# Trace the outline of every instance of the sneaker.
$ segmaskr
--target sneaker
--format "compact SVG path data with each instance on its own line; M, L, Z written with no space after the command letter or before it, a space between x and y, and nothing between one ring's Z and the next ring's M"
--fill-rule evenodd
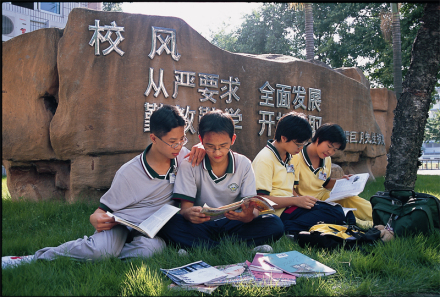
M29 263L33 261L34 259L34 255L28 255L26 256L6 256L2 257L2 269L9 267L16 266L23 263Z
M296 239L295 235L291 234L286 234L285 236L290 240L295 242L297 238Z
M255 247L253 250L253 252L270 253L274 252L273 251L273 248L269 245L262 245Z
M188 252L186 250L182 249L181 248L178 252L178 255L181 256L187 256L188 254Z

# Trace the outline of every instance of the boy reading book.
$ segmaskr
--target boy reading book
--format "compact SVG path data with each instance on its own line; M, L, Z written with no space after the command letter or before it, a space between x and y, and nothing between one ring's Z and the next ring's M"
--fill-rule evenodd
M293 234L307 230L312 226L320 222L336 224L342 224L350 219L354 222L354 217L352 213L348 211L347 218L340 205L333 206L325 203L319 203L317 198L310 194L303 194L298 195L294 188L300 178L299 183L302 183L298 161L293 156L297 155L301 148L312 135L312 130L305 115L294 112L290 112L282 117L278 122L276 127L274 140L269 140L266 146L257 155L252 163L256 178L256 188L258 194L271 200L278 204L273 206L276 210L276 214L280 217L284 224L285 234Z
M184 146L187 142L184 132L185 118L177 107L165 105L151 114L150 125L151 132L149 136L152 142L142 153L126 163L117 171L110 188L101 198L99 207L90 217L90 221L97 231L91 236L67 242L57 247L47 247L37 251L34 256L14 257L2 257L2 266L10 264L14 265L23 260L27 261L39 259L52 260L58 256L65 256L80 260L96 260L108 256L117 256L121 258L140 256L148 257L164 248L165 244L161 237L150 238L142 236L137 231L130 234L132 239L126 242L130 232L125 226L115 223L114 219L105 213L108 211L122 218L138 224L149 217L165 204L171 204L171 197L173 190L174 175L188 151ZM200 148L193 148L192 159L200 162L204 155L204 150Z
M339 125L329 123L323 125L317 129L311 143L304 146L300 153L293 158L298 163L300 180L297 188L297 192L302 195L310 195L322 200L326 200L329 196L332 189L337 179L330 178L331 172L331 158L338 150L343 151L346 146L346 136L343 130ZM336 201L344 207L358 209L354 213L357 223L363 227L372 227L372 208L370 202L358 196L354 196ZM343 178L348 178L352 175L344 175Z
M253 244L261 245L271 240L278 240L283 234L283 226L281 220L276 216L272 214L259 215L257 211L251 203L243 205L240 211L230 211L225 213L225 217L215 220L211 220L210 216L201 213L202 207L205 203L212 207L220 207L239 200L244 197L256 195L255 179L250 160L246 157L234 152L230 149L236 139L234 123L230 115L219 110L206 113L199 122L199 138L205 148L206 154L204 160L200 165L193 167L187 162L183 162L177 175L174 190L173 199L181 202L181 211L177 214L157 233L168 242L173 242L179 244L183 247L192 247L203 243L209 248L217 246L222 235L230 236L246 242L249 246Z

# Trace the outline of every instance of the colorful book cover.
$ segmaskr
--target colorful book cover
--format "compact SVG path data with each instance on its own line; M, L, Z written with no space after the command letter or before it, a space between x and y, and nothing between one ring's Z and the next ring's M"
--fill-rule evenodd
M294 275L298 277L313 277L329 275L334 274L336 271L329 267L301 253L297 251L290 251L288 252L272 254L268 254L264 257L264 261L282 270L287 273Z
M264 256L265 256L269 253L256 253L252 262L249 268L254 271L273 272L282 273L283 271L277 268L276 268L269 264L264 261Z
M254 276L255 277L254 286L273 286L284 287L294 285L296 284L296 277L293 275L281 272L281 273L272 272L270 271L266 272L255 270L251 270L251 272ZM252 264L248 261L245 262L249 266Z

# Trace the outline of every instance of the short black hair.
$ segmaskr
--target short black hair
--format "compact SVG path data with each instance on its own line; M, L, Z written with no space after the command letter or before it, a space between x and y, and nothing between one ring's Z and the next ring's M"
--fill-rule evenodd
M156 135L157 137L161 138L173 129L177 127L186 126L186 120L179 108L175 106L169 105L163 105L153 112L150 118L150 132Z
M328 141L331 143L336 143L340 144L340 146L339 150L344 150L346 146L346 136L344 130L338 124L330 123L326 123L321 126L316 130L315 134L312 139L312 142L316 142L316 140L318 140L318 144L322 143L324 141Z
M275 135L275 140L281 143L281 136L285 136L287 139L287 141L295 140L301 143L308 140L312 137L312 129L309 123L305 114L293 111L284 115L278 122L276 126Z
M235 127L234 122L230 114L217 109L218 110L211 111L204 114L200 120L199 125L198 134L203 138L205 134L210 132L221 133L227 133L231 139L235 133Z

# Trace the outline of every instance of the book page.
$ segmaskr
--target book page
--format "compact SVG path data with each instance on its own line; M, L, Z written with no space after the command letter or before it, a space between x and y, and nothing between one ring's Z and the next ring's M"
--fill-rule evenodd
M348 179L343 178L337 180L330 194L330 197L325 201L334 201L353 196L360 194L364 189L366 183L368 179L369 175L368 173L359 174L353 175Z
M132 228L148 236L148 235L144 230L140 228L135 224L133 223L116 216L113 214L107 211L107 213L106 214L111 217L113 217L115 218L115 222L117 222Z
M271 213L275 212L272 206L277 204L266 198L256 195L254 196L248 196L237 202L232 203L227 205L216 208L210 207L205 203L202 209L201 213L211 216L218 216L223 214L226 212L240 208L243 203L252 201L255 203L255 207L262 213Z
M142 222L142 223L138 226L146 232L150 238L153 238L157 233L165 224L172 217L181 209L171 205L165 204L157 211L153 214L147 219Z

